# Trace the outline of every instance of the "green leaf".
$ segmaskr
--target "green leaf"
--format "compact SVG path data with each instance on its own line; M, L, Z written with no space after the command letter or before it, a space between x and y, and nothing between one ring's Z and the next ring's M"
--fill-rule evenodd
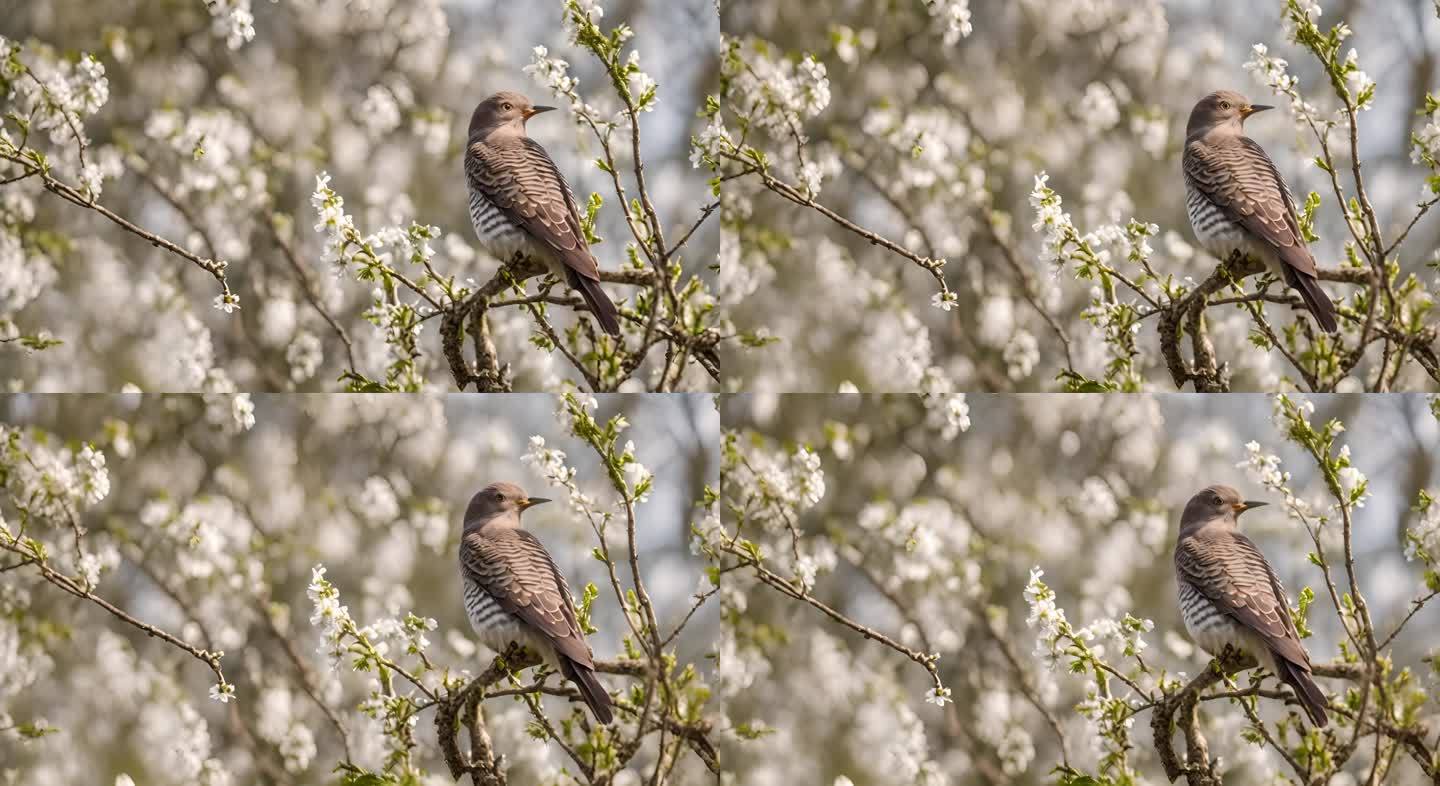
M1310 637L1312 633L1307 624L1308 616L1308 610L1315 600L1315 594L1309 586L1304 586L1298 596L1298 608L1292 612L1292 617L1299 635L1302 639Z
M372 772L360 772L362 773L350 774L343 776L341 782L342 786L393 786L397 782Z
M27 739L38 739L49 735L58 733L60 729L50 726L40 726L30 722L19 723L15 728L16 732L21 736Z
M747 723L738 723L733 728L734 733L741 738L747 740L756 740L775 733L775 729L762 726L757 727Z

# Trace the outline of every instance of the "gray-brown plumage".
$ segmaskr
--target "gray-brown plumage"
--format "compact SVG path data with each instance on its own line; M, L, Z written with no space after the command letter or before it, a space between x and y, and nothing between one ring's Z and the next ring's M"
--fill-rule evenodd
M1284 588L1257 546L1238 530L1238 516L1246 510L1268 503L1244 500L1234 488L1215 484L1192 496L1184 511L1174 556L1180 608L1186 628L1197 644L1212 655L1220 656L1227 646L1255 657L1259 663L1292 688L1311 722L1320 727L1327 725L1326 698L1312 678L1310 660L1291 618Z
M534 106L526 96L512 92L500 92L479 103L471 117L464 163L472 222L483 247L497 258L507 262L519 254L541 262L579 293L603 329L614 337L619 335L618 312L600 285L597 262L589 251L571 189L542 146L527 136L525 123L530 117L555 107Z
M459 555L466 614L482 642L501 653L514 641L531 649L574 684L600 724L612 722L611 699L595 675L592 654L576 617L568 584L539 540L521 527L520 512L548 500L530 497L514 483L499 482L488 485L473 497L466 511Z
M1194 106L1187 127L1183 161L1189 220L1202 248L1223 259L1237 251L1256 257L1289 286L1295 288L1322 329L1333 334L1337 329L1334 305L1318 284L1316 263L1305 242L1298 223L1293 197L1270 158L1258 144L1244 135L1243 122L1250 115L1273 107L1252 104L1242 94L1221 90L1202 99Z

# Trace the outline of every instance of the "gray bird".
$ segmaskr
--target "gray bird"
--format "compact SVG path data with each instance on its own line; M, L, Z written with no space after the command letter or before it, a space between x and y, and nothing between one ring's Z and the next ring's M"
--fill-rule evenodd
M610 697L595 675L592 654L576 617L568 584L543 545L535 536L521 528L521 511L550 500L528 496L517 484L496 481L475 494L467 507L459 555L466 613L481 642L501 653L513 642L526 646L577 686L579 693L601 724L610 724L613 718Z
M1244 96L1231 91L1219 91L1206 96L1194 106L1187 125L1183 162L1189 221L1202 247L1223 260L1236 251L1258 258L1288 286L1297 290L1308 309L1325 332L1333 333L1338 330L1334 305L1318 284L1316 263L1305 242L1299 226L1293 198L1271 159L1257 143L1244 135L1243 122L1249 116L1273 107L1253 104Z
M1310 660L1290 616L1284 588L1258 547L1238 530L1238 517L1245 511L1268 503L1243 500L1237 489L1215 484L1192 496L1184 511L1174 556L1180 609L1190 637L1207 652L1218 657L1227 646L1256 658L1260 664L1292 688L1309 718L1318 727L1327 725L1326 698L1313 680Z
M600 285L597 262L588 249L572 190L542 146L526 135L526 120L555 107L535 106L526 96L513 92L499 92L482 101L472 113L463 163L468 186L470 215L479 239L490 255L507 262L519 254L543 263L548 270L577 290L605 332L617 337L620 331L617 310Z

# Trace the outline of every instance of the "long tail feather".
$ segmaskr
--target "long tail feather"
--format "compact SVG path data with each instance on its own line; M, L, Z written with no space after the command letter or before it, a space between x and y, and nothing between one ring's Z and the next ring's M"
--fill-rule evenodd
M616 308L598 282L573 273L570 277L572 287L577 290L603 329L612 336L620 336L620 327Z
M1330 334L1338 331L1334 305L1320 286L1316 278L1298 272L1293 278L1292 284L1296 288L1307 307L1323 330Z
M561 657L561 664L564 675L573 682L596 718L603 725L608 725L613 722L612 703L608 693L595 676L594 671L567 658Z
M1327 704L1326 698L1308 670L1277 657L1277 668L1282 672L1276 676L1291 686L1307 715L1316 727L1325 727L1328 723L1328 716L1325 708Z

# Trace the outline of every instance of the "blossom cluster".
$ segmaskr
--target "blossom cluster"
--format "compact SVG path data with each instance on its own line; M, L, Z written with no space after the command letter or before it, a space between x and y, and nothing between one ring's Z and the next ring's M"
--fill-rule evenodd
M213 27L215 34L224 36L227 46L233 50L238 49L248 42L254 39L256 32L253 25L255 20L251 7L251 0L203 0L205 6L213 18Z
M441 298L453 301L463 299L469 291L456 287L453 278L443 277L430 265L436 253L431 243L442 235L438 227L411 222L409 226L387 225L368 235L362 235L345 209L344 199L329 186L330 177L323 172L316 176L311 202L319 217L313 228L324 236L324 260L330 264L335 275L352 275L359 281L375 284L365 318L376 327L383 342L385 362L383 371L384 385L394 389L417 390L422 386L426 360L418 347L425 317L439 305ZM351 369L351 381L363 387L376 385L362 376L359 369ZM415 268L413 281L404 270ZM405 293L415 294L416 300L406 300Z
M807 121L824 111L831 101L830 84L826 66L810 54L796 60L776 56L763 41L728 37L722 41L721 78L726 91L706 109L711 119L711 126L695 139L692 159L713 162L723 156L733 156L752 161L765 160L766 154L753 144L737 151L725 124L719 118L721 109L735 118L731 121L763 132L780 142L773 152L782 167L799 181L806 194L812 197L819 195L822 178L840 168L835 154L820 150L805 152L809 140L804 130Z
M945 24L945 30L943 40L948 46L956 43L963 37L967 37L973 32L973 28L968 0L925 0L925 4L933 17Z
M1426 584L1434 591L1440 591L1440 502L1436 502L1440 496L1434 493L1422 491L1415 509L1418 519L1405 533L1405 547L1404 551L1407 561L1412 561L1418 558L1427 568Z
M44 519L58 521L98 503L109 494L110 484L104 453L87 443L76 453L67 448L53 451L23 436L20 432L0 427L0 441L5 442L6 468L6 487L13 496L24 501L26 512Z
M24 45L0 35L0 70L10 91L9 99L15 102L15 117L27 119L19 131L27 138L31 131L42 132L57 146L73 144L83 148L90 143L84 129L85 118L98 112L109 100L110 88L105 68L93 54L85 53L76 61L60 57L46 46ZM0 145L0 150L14 154L24 145L17 145L8 127Z

